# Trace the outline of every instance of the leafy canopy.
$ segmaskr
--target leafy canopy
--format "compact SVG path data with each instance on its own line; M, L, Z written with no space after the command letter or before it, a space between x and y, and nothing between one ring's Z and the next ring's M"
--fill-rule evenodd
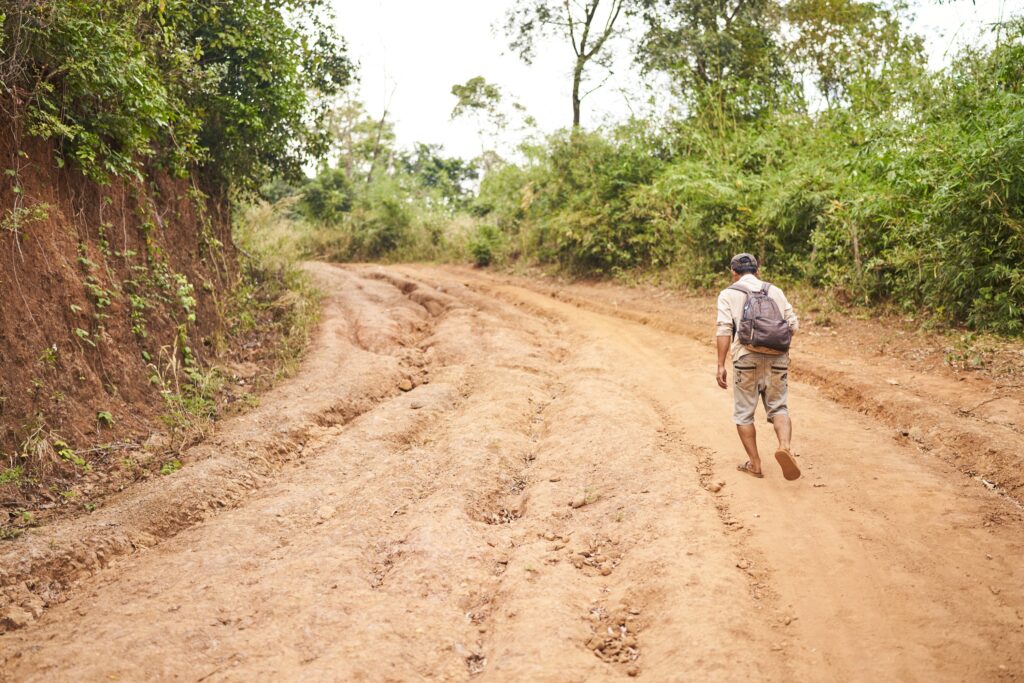
M57 141L58 164L70 158L95 180L140 173L141 164L154 160L182 175L197 163L206 167L217 181L250 190L272 175L298 176L303 161L322 152L327 142L320 127L327 99L348 86L354 71L340 39L331 32L323 0L110 0L61 0L45 3L20 0L8 3L2 15L3 30L0 42L0 94L4 116L15 123L17 140L26 134Z

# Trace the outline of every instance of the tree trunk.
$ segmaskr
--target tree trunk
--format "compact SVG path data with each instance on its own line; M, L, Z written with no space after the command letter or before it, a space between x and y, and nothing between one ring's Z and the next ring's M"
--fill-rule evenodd
M583 59L578 59L574 69L573 80L572 100L573 106L573 130L580 128L581 116L581 105L580 90L584 65Z
M381 143L384 127L388 113L387 107L386 107L378 125L376 138L370 166L369 170L367 174L366 182L370 184L374 173L381 150Z
M353 180L354 166L354 151L352 133L351 129L348 129L346 136L346 157L344 162L346 179L350 181Z

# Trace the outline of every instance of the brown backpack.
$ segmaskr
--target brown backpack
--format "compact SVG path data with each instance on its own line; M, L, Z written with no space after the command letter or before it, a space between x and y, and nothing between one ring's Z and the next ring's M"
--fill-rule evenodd
M768 292L771 286L769 283L764 283L759 291L752 291L735 284L728 288L745 293L747 297L738 326L734 323L734 333L740 344L753 351L771 354L780 355L789 351L792 339L792 331L775 301L769 297Z

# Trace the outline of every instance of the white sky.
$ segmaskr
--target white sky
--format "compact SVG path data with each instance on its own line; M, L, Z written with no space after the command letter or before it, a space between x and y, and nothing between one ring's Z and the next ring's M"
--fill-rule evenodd
M455 99L450 93L451 86L479 75L500 86L506 98L515 97L537 121L542 132L549 132L571 124L570 72L573 56L567 41L550 40L542 43L532 67L524 64L507 50L505 37L494 30L515 0L331 0L338 18L339 30L348 42L351 56L360 63L360 95L370 112L378 117L388 103L400 146L408 147L417 142L442 144L448 154L470 158L481 153L481 140L474 121L449 119ZM960 44L976 42L993 21L1024 13L1024 0L954 0L943 5L929 0L911 0L916 13L913 29L925 36L932 66L941 66ZM627 117L631 109L643 111L650 92L643 88L625 50L621 49L615 72L603 87L583 102L583 125L587 127ZM498 148L506 151L522 138L524 131L508 131Z

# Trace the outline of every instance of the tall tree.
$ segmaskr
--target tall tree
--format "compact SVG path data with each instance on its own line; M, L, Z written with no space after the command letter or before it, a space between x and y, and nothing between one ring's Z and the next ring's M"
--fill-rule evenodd
M800 73L813 79L815 86L830 108L840 105L849 105L857 109L871 108L882 109L888 107L895 87L907 80L899 76L924 66L923 38L905 31L901 17L907 10L906 2L898 1L886 6L877 2L858 0L793 0L785 5L785 20L793 29L789 49L791 62Z
M370 116L362 103L351 94L328 113L323 125L330 141L330 151L324 160L325 166L335 163L343 169L347 180L354 181L357 174L369 176L382 164L386 168L394 154L395 133L393 124L388 120L387 108L379 119Z
M470 79L464 84L454 84L450 92L458 99L451 113L451 119L471 117L475 120L481 143L481 156L485 155L487 150L486 139L489 135L496 138L505 127L507 120L500 108L502 97L500 89L497 85L489 83L481 75Z
M499 127L504 124L504 118L499 109L502 99L500 88L496 85L488 82L481 76L477 76L470 79L464 84L456 84L452 86L451 93L457 98L457 102L451 113L452 119L471 113L478 115L484 114L495 127Z
M923 65L921 39L906 32L901 19L907 4L901 0L884 3L870 0L643 0L646 32L637 52L637 61L647 70L664 72L694 113L751 119L774 107L795 105L801 101L801 80L824 98L829 107L837 105L884 110L905 76Z
M433 192L439 195L441 201L450 206L464 205L469 192L467 184L480 176L473 163L457 157L445 157L441 145L418 143L411 152L397 154L397 166L418 181L418 185L425 189L428 193ZM430 197L423 197L429 202Z
M591 63L610 68L612 54L608 48L609 40L621 30L624 17L632 10L635 0L520 0L506 15L505 31L511 47L527 65L533 62L537 40L545 35L558 35L569 39L575 55L572 76L573 129L580 127L582 101L589 93L582 92L586 69Z
M772 107L792 89L780 39L781 6L777 0L644 0L645 35L638 49L637 60L645 70L665 72L684 100L696 113L751 118Z

